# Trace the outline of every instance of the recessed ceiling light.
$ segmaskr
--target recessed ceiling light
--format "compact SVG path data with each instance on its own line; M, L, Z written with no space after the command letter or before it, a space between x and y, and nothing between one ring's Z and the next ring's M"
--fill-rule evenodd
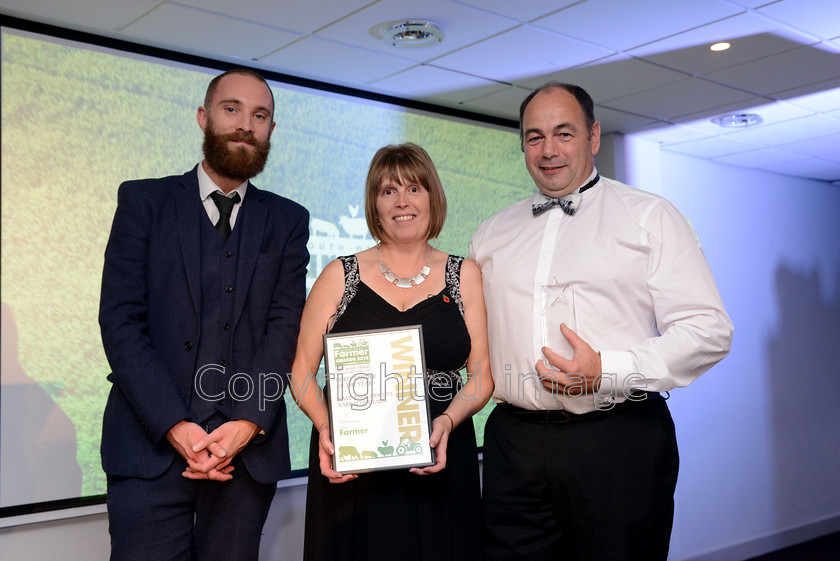
M727 42L721 42L711 45L710 49L715 52L722 51L729 49L731 45Z
M710 121L722 127L733 128L743 128L759 124L763 122L763 119L760 115L752 113L735 113L714 118Z
M383 41L392 46L414 48L432 46L442 41L444 37L443 31L439 24L426 20L416 20L412 19L395 23L381 24L375 27L383 29L382 34Z

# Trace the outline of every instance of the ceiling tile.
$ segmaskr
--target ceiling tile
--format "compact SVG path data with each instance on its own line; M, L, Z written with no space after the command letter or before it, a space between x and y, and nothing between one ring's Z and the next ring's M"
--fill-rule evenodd
M160 3L158 0L85 0L81 10L77 2L70 2L66 0L2 0L3 11L7 13L14 13L21 17L31 16L38 20L57 24L66 27L70 24L90 29L117 30L150 10Z
M528 79L612 55L610 51L559 36L553 33L525 25L435 60L435 65L504 82L511 82ZM527 55L523 57L522 46L528 44Z
M624 130L640 127L654 123L652 119L615 110L597 105L594 110L596 119L600 122L602 133L605 134L613 132L620 132Z
M687 114L695 114L702 111L709 111L714 113L714 108L719 106L754 99L753 95L698 78L691 78L676 83L663 86L654 90L613 100L604 104L610 107L628 112L665 120L674 119Z
M787 98L787 102L793 105L817 112L826 112L840 108L840 78L835 80L837 87L818 92L800 96Z
M825 181L836 181L840 180L840 167L835 163L818 158L803 158L803 159L785 162L769 162L761 168L776 173Z
M461 92L444 93L434 96L426 96L420 99L429 103L442 105L467 110L468 104L475 99L494 93L499 92L511 86L495 83L494 85L465 90ZM470 95L474 93L478 94L473 97L462 99L462 95ZM469 109L470 112L481 113L473 109ZM500 114L499 116L509 119L510 117Z
M122 32L145 43L174 47L189 52L203 52L226 58L233 57L245 59L256 59L298 38L298 35L266 26L233 19L203 11L172 4L163 4L125 28Z
M511 28L519 24L513 20L443 0L426 0L421 4L413 0L383 0L353 14L317 32L318 36L368 49L424 62ZM389 46L380 37L370 33L383 23L404 21L411 18L425 18L440 24L445 35L442 43L422 48L404 48Z
M694 74L703 74L728 68L814 43L814 39L806 35L798 33L750 13L739 15L654 42L627 52L633 56L672 68ZM724 51L712 52L709 47L720 41L730 42L731 47Z
M719 136L720 137L712 137L681 143L663 146L663 150L691 155L706 158L718 158L727 155L753 151L762 147L756 144Z
M553 73L534 79L517 81L523 87L536 88L549 80L553 80L580 85L590 94L597 103L642 92L687 79L687 75L623 55L616 55L597 62Z
M406 70L372 82L375 86L412 99L429 96L456 102L461 102L488 94L503 88L502 84L428 65L419 65Z
M807 139L791 143L783 144L780 147L790 151L805 155L813 156L840 163L840 153L837 149L840 144L840 133Z
M718 157L715 161L739 166L764 168L769 165L780 164L801 160L803 156L800 154L776 148L763 148L757 150Z
M780 1L778 0L729 0L734 5L741 6L747 8L755 8L766 4L770 1Z
M787 100L792 100L812 94L830 90L840 88L840 77L837 77L824 80L812 82L805 85L792 88L773 93L775 98Z
M726 137L769 146L801 141L811 138L836 134L840 133L840 120L818 115L809 116L777 123L750 128L727 134Z
M717 136L718 135L689 126L678 124L656 123L634 129L629 134L655 142L662 145L686 142Z
M305 77L319 79L328 76L331 82L360 85L368 81L380 78L416 65L414 61L381 54L331 42L316 37L308 36L261 59L260 63L272 66L282 72Z
M509 85L492 81L493 86L489 85L476 88L469 88L469 89L443 93L435 95L430 98L443 100L456 101L460 104L465 104L482 97L499 92L510 87ZM523 99L528 94L524 93Z
M245 2L232 2L228 0L178 0L178 3L248 21L299 33L309 33L332 23L370 3L371 0L307 0L303 2L296 0L249 0Z
M714 118L734 113L754 113L759 115L763 120L761 124L751 125L749 129L756 129L789 120L811 115L813 112L786 102L778 102L766 103L759 105L741 103L717 108L716 113L712 115L704 114L698 120L682 120L682 124L703 131L713 134L733 134L747 129L733 127L729 128L720 126L712 121Z
M707 77L716 81L761 94L770 94L840 76L840 53L829 52L815 47L801 47L793 50L716 72L709 73Z
M467 5L517 20L524 23L539 17L545 16L565 7L579 2L581 0L529 0L526 2L512 2L509 0L451 0L455 3Z
M720 19L736 14L743 10L726 2L715 0L698 1L694 0L635 0L631 2L617 2L613 0L591 0L580 3L533 22L550 30L617 50L625 50Z
M670 35L628 51L634 55L645 55L701 45L747 37L762 34L770 34L781 38L785 38L799 44L812 44L819 41L810 34L798 30L775 20L758 15L753 11L748 12L740 12L722 19L691 28L679 33Z
M493 93L470 101L463 104L465 109L480 113L492 115L514 120L518 122L519 118L519 108L524 99L533 91L515 86L509 86L504 89Z
M836 0L785 0L781 2L770 3L757 9L757 13L780 21L784 21L786 25L814 35L823 39L831 39L840 35L840 3Z

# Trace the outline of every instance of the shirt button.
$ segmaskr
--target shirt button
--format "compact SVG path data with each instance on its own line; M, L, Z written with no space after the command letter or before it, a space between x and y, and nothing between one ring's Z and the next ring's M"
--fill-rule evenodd
M233 287L231 286L226 286L225 289L226 292L229 293L233 292Z
M218 401L218 405L221 406L225 405L224 404L224 400L222 399Z
M219 364L224 367L227 363L226 360L221 360L220 359Z
M225 257L229 258L233 255L231 251L225 251L224 254Z
M186 351L190 351L192 347L192 345L190 341L186 341L184 344L184 348Z
M224 331L225 330L229 330L230 329L230 325L229 323L225 323L223 326Z

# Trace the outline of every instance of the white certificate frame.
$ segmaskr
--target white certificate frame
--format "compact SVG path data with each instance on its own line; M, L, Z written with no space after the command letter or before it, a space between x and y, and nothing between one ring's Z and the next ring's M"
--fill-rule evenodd
M327 404L329 412L331 436L334 449L333 468L343 474L362 473L380 470L430 466L435 464L434 450L429 446L431 420L428 399L428 389L421 325L385 329L348 332L324 335Z

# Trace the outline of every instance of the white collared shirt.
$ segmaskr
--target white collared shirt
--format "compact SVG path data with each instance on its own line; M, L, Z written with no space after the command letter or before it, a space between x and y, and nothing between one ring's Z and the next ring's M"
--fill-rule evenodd
M201 199L209 218L214 225L218 222L220 215L218 208L210 195L215 192L223 192L209 176L203 168L203 162L197 166L198 174L198 180ZM232 210L230 219L231 229L234 227L240 206L244 200L247 191L248 181L246 180L225 196L231 197L235 191L240 194L240 202L234 205Z
M662 391L687 385L728 354L733 326L724 308L708 264L690 225L673 204L663 198L602 177L596 185L583 193L580 207L572 217L557 206L534 218L531 204L543 200L540 193L513 205L482 222L471 240L470 255L481 266L487 311L491 363L495 385L494 399L529 409L564 409L580 414L623 401L630 390ZM603 374L599 395L562 396L544 389L537 378L535 364L542 356L544 293L557 289L569 295L571 310L561 319L601 355Z

